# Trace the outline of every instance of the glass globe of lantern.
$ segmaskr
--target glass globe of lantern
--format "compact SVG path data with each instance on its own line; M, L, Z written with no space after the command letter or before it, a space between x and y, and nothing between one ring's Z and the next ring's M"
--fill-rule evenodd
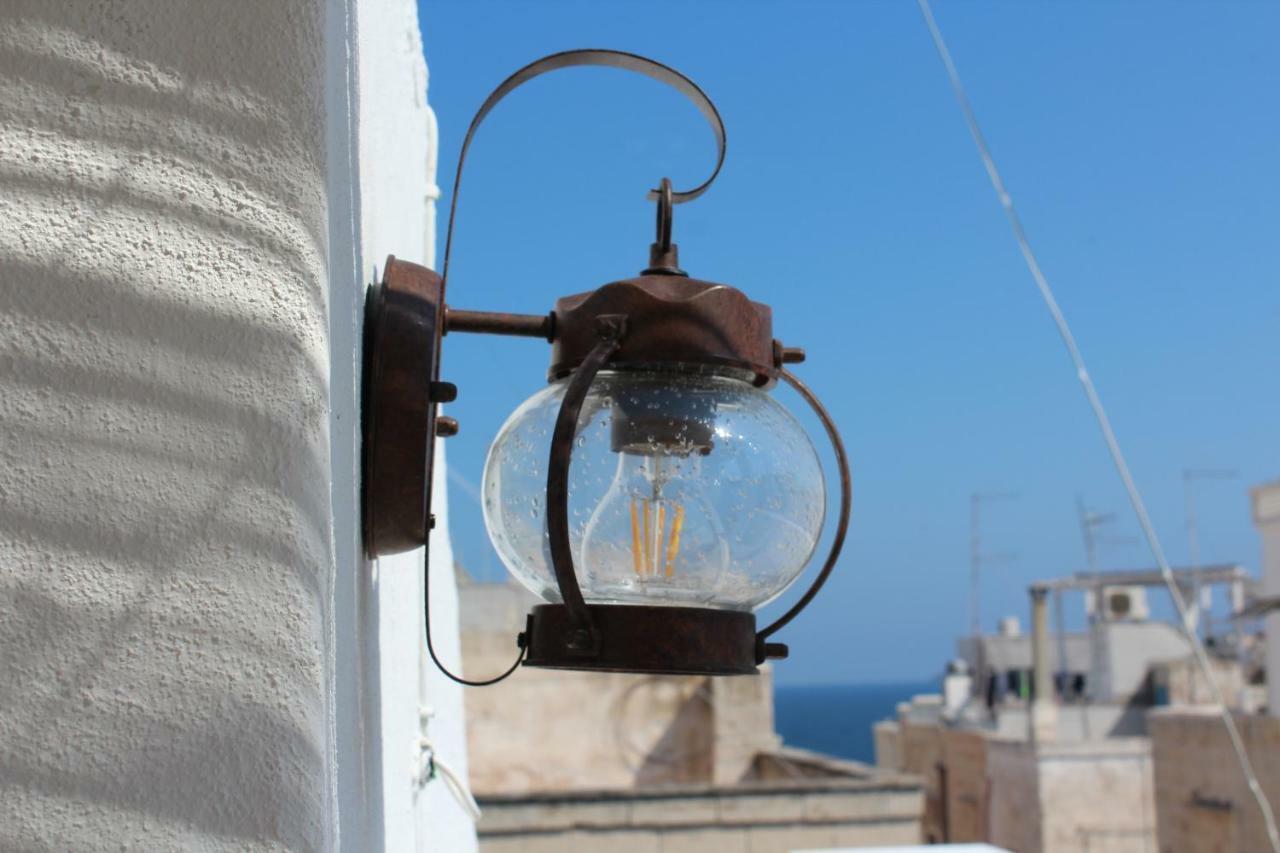
M827 497L820 462L810 439L794 416L766 391L753 386L747 377L710 372L604 370L595 378L580 414L569 472L568 502L571 552L583 595L588 603L697 607L751 611L778 597L798 577L815 550L823 524ZM569 380L561 379L536 393L511 415L491 447L484 471L483 506L487 530L507 568L521 583L548 602L559 602L560 595L549 551L545 503L549 442Z

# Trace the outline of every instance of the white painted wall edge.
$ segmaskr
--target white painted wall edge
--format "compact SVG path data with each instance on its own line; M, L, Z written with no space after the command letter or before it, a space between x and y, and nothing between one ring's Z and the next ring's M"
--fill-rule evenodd
M360 222L361 211L358 114L359 106L356 0L325 0L326 118L329 262L328 299L329 312L331 473L330 498L334 521L333 640L333 688L330 694L330 748L335 757L332 819L336 835L335 849L383 851L381 740L377 661L376 611L368 562L363 558L358 511L360 464L359 424L362 293L365 283Z
M439 779L425 781L421 740L427 736L440 758L465 779L468 773L462 688L440 675L425 657L421 550L368 563L355 551L347 565L352 566L358 610L361 712L365 725L364 784L377 795L366 799L366 841L359 850L471 852L477 848L474 823ZM346 0L355 11L355 101L357 105L358 263L354 291L343 291L342 330L333 332L335 383L341 358L344 384L354 390L359 383L359 345L343 350L343 340L359 341L365 287L378 279L387 254L431 266L435 261L436 120L427 102L428 75L414 0ZM431 593L434 641L438 652L457 667L460 663L456 589L449 538L444 448L438 447L432 505L438 524L431 534ZM333 470L345 481L334 501L339 560L346 559L360 532L340 518L358 519L359 479L346 479L359 469L345 460ZM353 453L358 449L358 409L337 410L335 393L334 431ZM343 406L358 404L359 394L343 392ZM368 746L371 732L377 732L378 749Z

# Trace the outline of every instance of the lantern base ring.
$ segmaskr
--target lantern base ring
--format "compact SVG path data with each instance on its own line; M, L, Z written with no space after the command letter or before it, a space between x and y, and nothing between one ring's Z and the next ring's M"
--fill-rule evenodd
M785 658L787 653L786 645L757 641L755 616L749 612L663 606L587 604L594 630L584 643L581 628L564 604L536 605L528 617L526 630L521 639L526 651L525 666L605 672L626 672L671 675L752 675L766 658Z

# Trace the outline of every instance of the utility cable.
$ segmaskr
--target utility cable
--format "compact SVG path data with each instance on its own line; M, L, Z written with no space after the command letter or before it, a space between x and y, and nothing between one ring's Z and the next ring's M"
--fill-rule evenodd
M1221 688L1214 676L1205 648L1193 627L1192 615L1178 585L1151 520L1072 332L1030 245L1011 197L998 171L969 101L950 53L935 20L928 0L917 0L934 45L947 73L953 90L997 196L1007 216L1023 257L1067 350L1108 448L1114 466L1122 481L1133 509L1181 620L1181 627L1192 646L1195 659L1210 689L1247 785L1262 814L1271 850L1280 853L1280 835L1273 810L1256 776L1235 720L1224 700Z
M427 735L426 731L430 721L434 716L434 710L423 706L420 710L420 726L422 734L418 741L419 765L415 775L415 781L419 787L424 787L435 778L440 778L457 803L470 817L473 823L478 821L482 815L481 810L469 788L458 772L437 754L434 743Z
M424 594L423 606L424 614L424 629L427 649L431 659L441 673L457 684L468 687L483 687L499 683L515 673L524 660L527 652L527 645L523 632L518 639L519 653L508 669L494 677L482 680L471 680L453 673L439 658L433 644L431 627L430 606L430 569L429 544L423 547L423 572Z

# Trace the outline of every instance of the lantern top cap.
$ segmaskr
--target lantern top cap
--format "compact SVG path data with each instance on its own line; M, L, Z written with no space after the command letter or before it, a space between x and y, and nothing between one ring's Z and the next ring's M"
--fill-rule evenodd
M578 367L597 343L596 319L604 315L627 315L629 329L610 364L611 369L653 369L702 370L740 375L760 387L771 385L776 379L775 349L772 331L772 312L770 306L750 300L742 291L727 285L670 274L648 274L609 283L589 292L558 298L554 310L556 332L548 375L550 380L562 379Z

